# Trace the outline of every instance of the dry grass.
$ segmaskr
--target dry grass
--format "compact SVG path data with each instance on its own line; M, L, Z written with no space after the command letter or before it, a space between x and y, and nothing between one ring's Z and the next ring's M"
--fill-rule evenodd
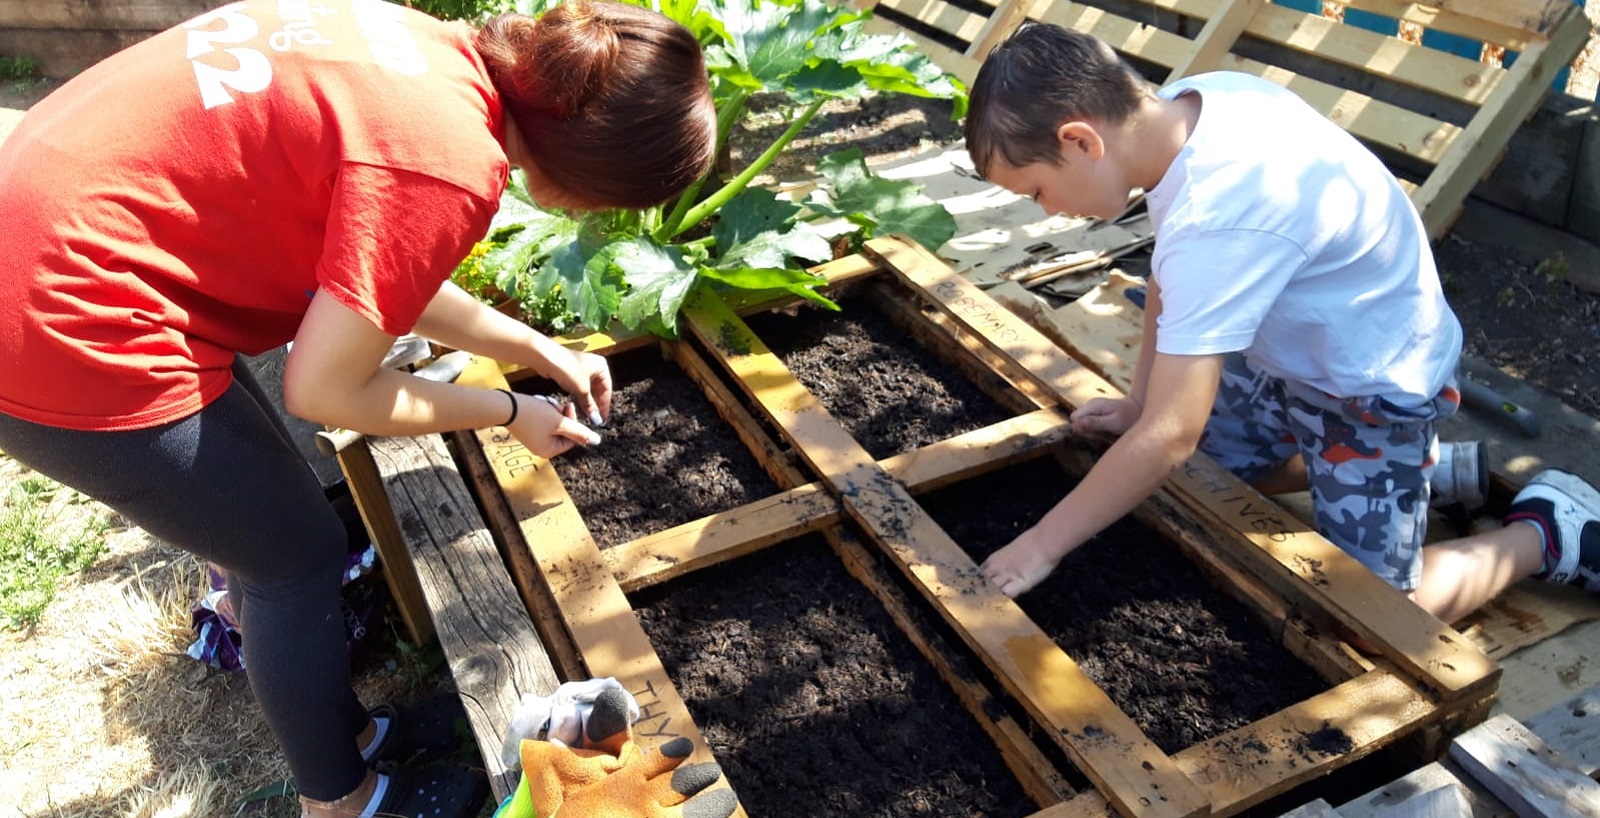
M280 787L289 775L243 676L210 669L184 654L192 638L188 611L205 587L204 563L131 527L114 524L103 556L83 574L68 579L32 631L0 631L0 818L87 818L91 816L126 816L130 818L205 818L242 815L276 818L298 815L298 802L291 796L245 798L266 788ZM448 675L427 652L397 650L390 630L356 662L357 691L369 703L412 695L447 683ZM0 471L0 494L27 471L11 465ZM96 503L82 503L83 513L110 513Z

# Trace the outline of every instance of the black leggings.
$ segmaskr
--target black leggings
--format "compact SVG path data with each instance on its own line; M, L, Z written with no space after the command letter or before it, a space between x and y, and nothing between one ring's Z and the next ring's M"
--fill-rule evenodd
M233 365L234 383L224 395L194 415L162 426L132 431L85 432L38 425L0 414L0 449L31 468L104 503L153 536L221 566L229 573L230 596L239 616L249 683L286 758L299 793L317 800L333 800L355 789L367 773L354 740L369 718L352 689L339 590L347 545L346 529L323 493L323 488L241 358Z

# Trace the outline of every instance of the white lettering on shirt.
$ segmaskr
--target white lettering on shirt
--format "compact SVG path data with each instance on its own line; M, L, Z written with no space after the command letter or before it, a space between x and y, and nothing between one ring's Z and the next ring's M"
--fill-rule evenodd
M334 43L315 28L316 17L334 14L336 10L319 5L313 5L311 0L278 0L278 15L284 22L281 29L268 36L269 45L276 51L286 51L296 45L307 46L326 46Z
M259 32L259 26L255 20L242 12L245 2L235 2L199 16L182 25L187 29L186 52L194 71L204 107L208 109L235 101L230 89L244 93L252 93L265 89L272 79L272 68L265 55L256 49L239 47L221 49L221 53L232 57L232 62L216 53L218 44L226 45L247 42ZM221 28L213 27L220 21Z
M362 34L367 40L373 56L380 66L407 76L415 76L425 73L429 66L411 31L404 23L404 12L400 7L376 0L352 0L351 9Z

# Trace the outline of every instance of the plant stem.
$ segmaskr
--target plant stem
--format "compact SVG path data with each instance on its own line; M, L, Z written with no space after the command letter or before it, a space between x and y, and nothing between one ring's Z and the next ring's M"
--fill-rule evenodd
M679 227L685 215L695 202L705 182L714 171L714 167L681 194L671 212L656 229L653 235L658 242L664 243L672 236L680 232ZM741 88L736 88L719 112L714 155L719 156L726 145L731 131L743 115L750 92Z
M710 215L744 190L752 180L770 165L807 125L826 101L826 98L819 98L810 105L771 146L747 168L715 193L691 209L678 224L669 226L671 231L666 238L677 235Z

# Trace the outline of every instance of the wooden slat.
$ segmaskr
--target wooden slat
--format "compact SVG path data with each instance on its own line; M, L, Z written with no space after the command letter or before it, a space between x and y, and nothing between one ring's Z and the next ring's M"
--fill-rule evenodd
M1348 0L1347 7L1361 10L1415 24L1427 29L1453 34L1477 41L1491 43L1520 51L1529 44L1548 38L1514 24L1506 24L1504 16L1486 18L1457 13L1451 8L1454 4L1427 4L1406 0ZM1541 6L1548 7L1544 0L1534 0Z
M695 749L690 762L714 762L713 755L606 564L554 469L500 428L475 433L514 516L519 522L524 541L529 544L586 666L594 677L615 677L637 700L643 713L633 727L636 740L644 747L655 747L680 736L692 740ZM476 358L457 382L484 388L507 388L505 378L496 364ZM744 816L742 807L734 814Z
M1206 799L1107 696L1008 598L984 578L970 558L860 446L731 311L701 290L690 297L684 313L697 340L720 355L724 365L756 400L813 469L823 476L851 514L870 534L1034 717L1043 723L1079 769L1129 816L1188 816L1206 812Z
M1533 732L1509 716L1501 714L1457 737L1449 748L1450 757L1511 808L1521 818L1600 818L1600 784L1591 779L1572 762L1554 751Z
M1419 47L1398 38L1268 2L1257 10L1244 31L1265 41L1336 64L1379 75L1402 84L1423 89L1476 106L1482 104L1506 73L1504 68L1430 48ZM1215 15L1220 0L1153 0L1152 5L1205 20Z
M992 49L1017 29L1027 18L1036 14L1035 8L1052 0L1003 0L989 16L983 28L969 46L964 56L976 61L980 64Z
M1257 75L1295 91L1306 102L1357 137L1431 164L1436 162L1460 130L1458 126L1279 68L1230 54L1224 57L1219 68ZM1100 37L1115 48L1170 69L1178 65L1192 49L1190 39L1077 3L1064 1L1051 4L1041 19Z
M1219 0L1218 4L1211 10L1206 23L1194 40L1189 54L1177 62L1167 77L1167 83L1195 74L1216 70L1223 58L1233 47L1265 0Z
M1231 534L1226 543L1241 560L1266 581L1298 579L1327 612L1432 687L1443 702L1475 700L1495 688L1500 669L1462 636L1406 599L1349 556L1204 455L1196 454L1170 479L1163 491ZM866 248L890 269L1027 370L1071 408L1082 405L1094 397L1122 392L1076 361L1024 321L988 298L984 293L914 242L895 237L869 241Z
M1540 103L1553 77L1576 56L1588 39L1590 26L1582 10L1570 4L1563 6L1567 11L1548 43L1531 45L1523 52L1464 131L1454 139L1434 170L1413 198L1422 214L1431 238L1438 238L1446 232L1460 204L1475 185L1491 170L1502 154L1512 134Z
M1181 751L1174 758L1183 770L1212 794L1214 816L1229 816L1302 783L1365 756L1423 724L1438 712L1425 697L1394 674L1378 669L1247 726ZM1063 804L1034 813L1030 818L1103 818L1109 814L1106 800L1097 793L1086 792ZM1350 740L1350 750L1336 755L1315 751L1308 739L1324 730L1337 731Z
M968 658L951 650L942 637L926 630L923 617L913 613L911 601L853 534L843 528L830 526L821 532L850 575L878 600L891 619L935 670L982 729L992 738L1005 764L1011 769L1024 789L1040 807L1060 802L1075 791L1014 718L1003 713L990 690L978 681ZM714 404L726 408L729 422L747 430L750 437L760 438L746 443L766 462L779 486L798 487L809 479L793 456L766 456L779 448L724 381L718 377L709 364L686 343L671 344L672 357L691 378L700 385Z
M623 589L630 593L838 522L845 515L841 505L822 483L813 482L607 549L603 553ZM1037 411L954 437L880 461L886 472L916 493L931 490L1013 462L1042 447L1064 440L1071 432L1065 414L1053 409Z
M1556 751L1575 762L1586 775L1593 776L1600 768L1600 687L1586 691L1537 715L1525 720L1525 724Z
M561 683L504 568L499 553L441 437L429 436L372 439L355 444L371 451L400 531L405 531L410 555L439 638L497 800L508 796L518 779L501 761L500 750L516 708L524 695L549 696Z
M1471 803L1464 788L1459 783L1445 786L1414 796L1399 803L1394 809L1395 818L1462 818L1471 812Z
M881 14L886 9L951 35L964 42L970 42L977 38L984 28L986 17L942 0L878 0L875 13Z
M494 538L513 584L559 677L566 681L588 679L591 675L575 645L546 582L532 556L532 550L522 538L520 527L501 492L494 472L473 431L457 431L446 435Z
M1341 818L1326 801L1320 798L1281 815L1280 818Z
M1416 796L1447 788L1458 789L1467 805L1466 810L1456 814L1460 818L1510 818L1511 813L1503 804L1467 773L1454 763L1447 760L1428 764L1388 784L1358 798L1340 805L1338 814L1343 818L1395 818L1395 810Z
M430 643L436 635L428 604L414 567L407 539L396 523L397 518L386 491L383 480L368 445L352 445L339 452L337 460L367 530L379 555L383 575L407 631L414 643L420 645Z
M980 62L951 47L903 27L883 17L876 16L866 22L863 28L868 34L904 36L912 41L920 52L926 55L945 70L969 85L974 81L980 66Z

